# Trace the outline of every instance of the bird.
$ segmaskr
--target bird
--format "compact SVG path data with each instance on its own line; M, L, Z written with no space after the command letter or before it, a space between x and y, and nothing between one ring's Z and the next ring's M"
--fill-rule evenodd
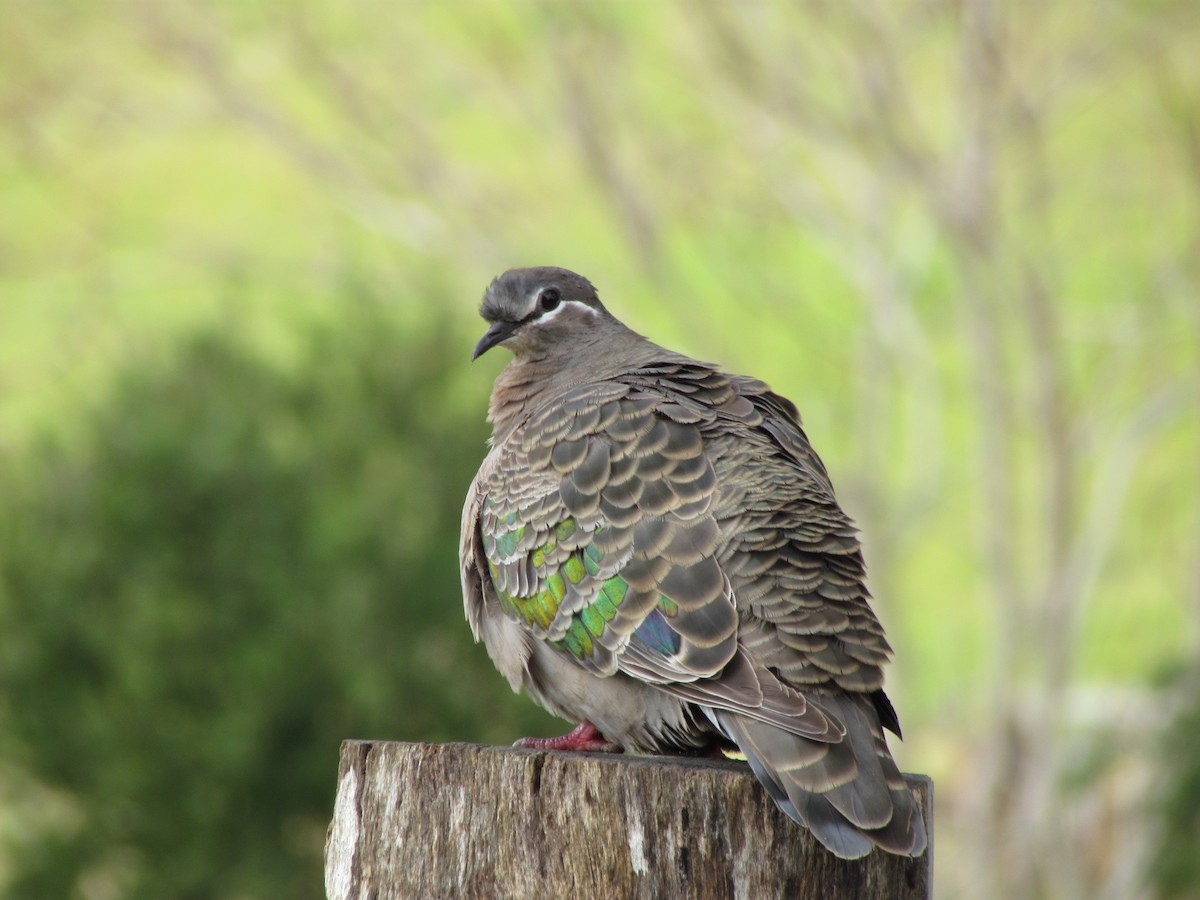
M472 361L498 346L513 354L494 382L487 413L492 429L488 451L467 493L462 516L460 570L467 623L512 688L577 727L562 737L522 739L518 746L547 749L717 755L739 750L774 802L838 858L859 859L876 847L896 855L921 856L928 842L921 810L887 748L885 728L900 737L899 719L883 688L883 668L893 653L870 603L858 531L836 499L830 477L806 436L796 406L761 382L661 347L622 323L603 305L591 281L565 268L512 268L490 281L479 309L488 326L473 350Z

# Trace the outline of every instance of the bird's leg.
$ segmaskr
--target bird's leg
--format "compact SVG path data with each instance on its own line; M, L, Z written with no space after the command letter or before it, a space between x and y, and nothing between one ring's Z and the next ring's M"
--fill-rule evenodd
M515 742L513 746L526 749L557 750L616 753L623 752L620 746L605 739L593 723L585 720L569 733L565 735L547 738L525 737Z

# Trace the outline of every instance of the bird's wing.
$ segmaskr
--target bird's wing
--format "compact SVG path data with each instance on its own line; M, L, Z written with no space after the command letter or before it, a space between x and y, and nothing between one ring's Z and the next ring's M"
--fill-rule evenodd
M743 617L759 627L743 630L743 640L754 647L755 655L793 686L830 686L870 694L884 724L899 734L894 712L882 691L882 669L892 653L870 603L865 567L855 526L836 501L827 472L809 443L792 404L752 379L740 378L734 382L753 408L721 443L717 464L723 482L739 484L742 493L768 499L761 503L740 502L736 493L727 500L724 529L729 536L722 561L743 605Z
M506 615L577 665L603 676L620 671L682 698L711 708L735 710L818 740L839 740L845 730L812 703L768 674L746 654L739 639L739 615L730 581L717 558L722 536L715 515L719 486L702 430L720 417L752 411L728 380L705 368L680 378L673 372L645 370L635 379L584 385L535 415L495 450L498 458L478 484L478 535L497 600Z
M900 733L895 713L882 688L882 668L891 652L871 607L856 529L837 503L828 474L806 438L794 405L751 378L730 378L747 404L708 440L723 489L719 514L726 539L719 558L738 595L741 616L740 639L748 657L827 714L845 730L842 741L818 742L728 709L713 713L725 733L735 740L781 807L808 826L833 852L845 857L862 856L875 844L896 853L921 854L927 843L920 812L887 747L882 727Z

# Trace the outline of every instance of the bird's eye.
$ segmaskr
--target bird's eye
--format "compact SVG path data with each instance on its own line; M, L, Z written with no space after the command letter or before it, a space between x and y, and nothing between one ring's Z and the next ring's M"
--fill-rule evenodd
M539 306L542 312L549 312L558 307L561 301L561 296L559 290L555 288L547 288L540 293L539 300Z

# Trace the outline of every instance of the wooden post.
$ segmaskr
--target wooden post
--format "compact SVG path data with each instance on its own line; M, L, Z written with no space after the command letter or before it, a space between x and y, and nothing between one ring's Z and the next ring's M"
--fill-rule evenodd
M343 745L334 815L326 840L325 875L328 900L392 900L396 898L748 898L922 898L932 896L932 782L925 776L907 776L923 808L930 835L930 851L915 860L875 851L857 862L838 859L778 810L743 762L678 758L531 751L478 745L346 741Z

